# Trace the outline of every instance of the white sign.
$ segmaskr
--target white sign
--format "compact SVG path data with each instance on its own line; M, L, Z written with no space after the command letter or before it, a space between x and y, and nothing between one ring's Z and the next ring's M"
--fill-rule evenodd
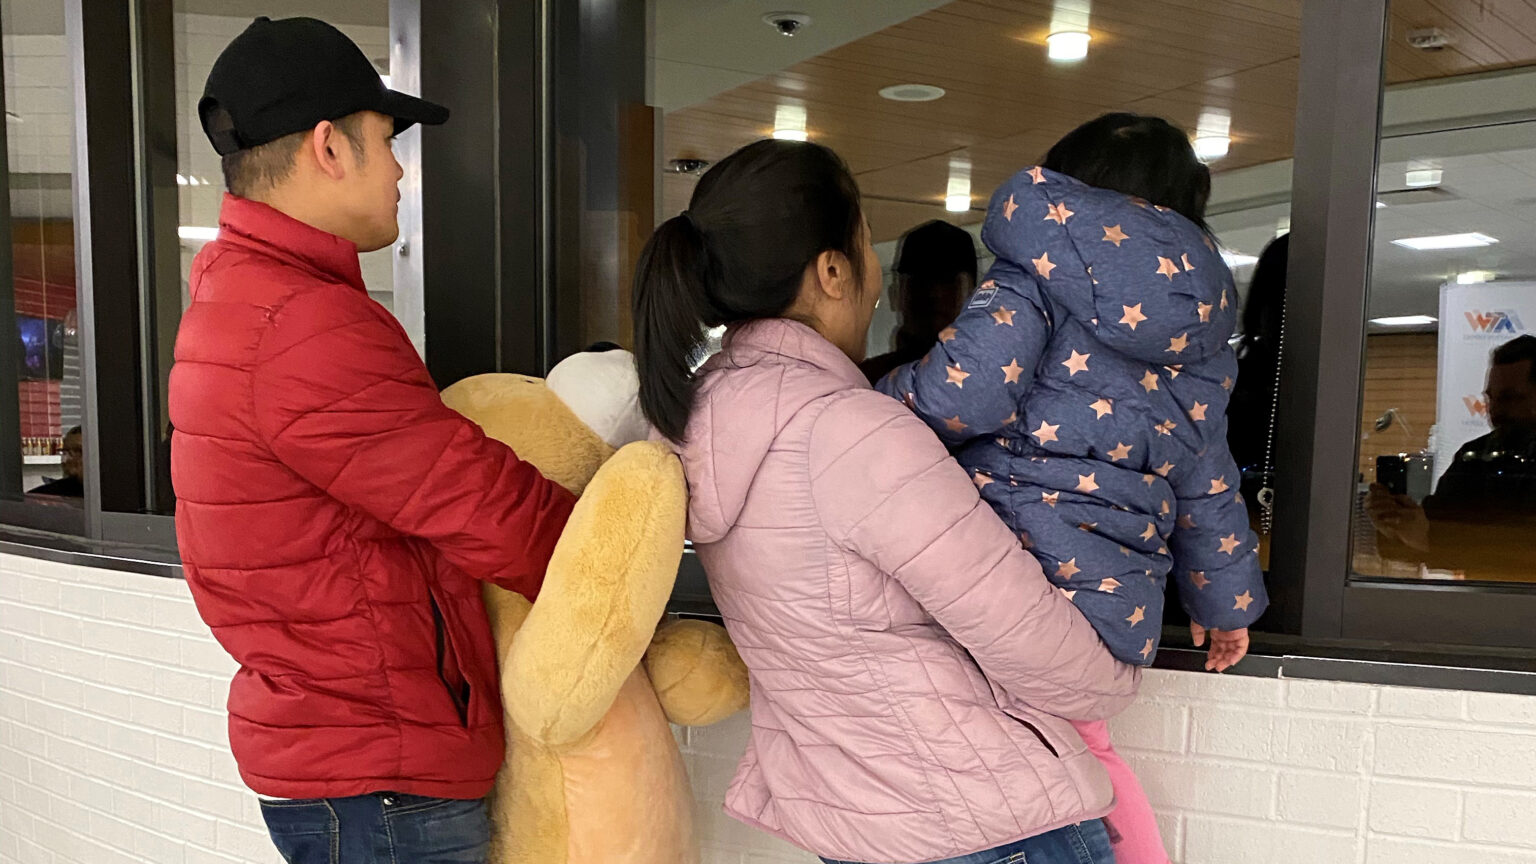
M1436 430L1433 445L1433 478L1435 485L1463 445L1490 432L1484 390L1492 350L1530 331L1527 327L1536 325L1536 282L1494 282L1462 285L1449 282L1441 287Z

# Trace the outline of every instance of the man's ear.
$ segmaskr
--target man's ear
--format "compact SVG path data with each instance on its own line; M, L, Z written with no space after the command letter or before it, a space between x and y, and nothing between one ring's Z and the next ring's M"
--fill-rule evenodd
M313 157L320 172L334 180L342 180L346 172L340 156L340 147L349 145L343 140L345 136L332 122L327 120L317 124L312 131L307 142L309 151Z

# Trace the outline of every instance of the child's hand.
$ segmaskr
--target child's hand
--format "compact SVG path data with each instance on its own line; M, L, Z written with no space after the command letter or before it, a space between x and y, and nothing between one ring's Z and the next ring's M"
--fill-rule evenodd
M1223 672L1235 665L1246 655L1250 642L1247 628L1227 631L1213 629L1209 630L1195 622L1190 623L1194 646L1198 648L1204 645L1207 633L1209 632L1211 643L1205 668L1209 671Z

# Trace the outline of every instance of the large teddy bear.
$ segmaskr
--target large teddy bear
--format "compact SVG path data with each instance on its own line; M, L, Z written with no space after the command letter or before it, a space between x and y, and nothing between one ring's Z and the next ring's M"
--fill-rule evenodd
M638 409L638 386L632 354L615 350L577 354L557 366L545 380L502 373L462 380L444 392L444 401L580 498L551 559L542 591L533 605L517 594L487 585L485 598L498 650L507 728L507 756L492 797L493 841L490 864L695 864L698 860L688 779L668 721L684 725L710 725L744 708L748 691L745 667L720 626L698 621L662 621L683 550L687 490L679 461L664 444L644 440L649 429Z

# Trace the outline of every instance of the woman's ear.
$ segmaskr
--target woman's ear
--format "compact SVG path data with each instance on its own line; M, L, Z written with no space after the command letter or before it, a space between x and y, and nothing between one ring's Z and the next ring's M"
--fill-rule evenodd
M841 301L851 294L857 287L854 283L851 263L843 253L833 250L827 250L819 254L813 264L817 286L822 294L833 300Z

